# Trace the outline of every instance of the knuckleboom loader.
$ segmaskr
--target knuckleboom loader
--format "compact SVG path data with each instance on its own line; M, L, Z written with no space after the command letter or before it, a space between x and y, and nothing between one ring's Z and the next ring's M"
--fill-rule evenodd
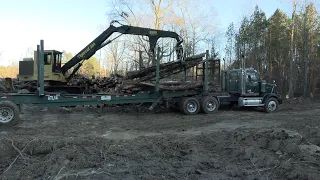
M150 52L151 56L155 56L155 52L156 44L159 38L174 38L177 42L175 48L178 57L176 58L181 59L183 56L182 39L177 33L170 31L166 31L146 28L126 25L121 24L117 21L112 21L109 27L104 31L84 48L63 65L61 63L62 56L62 52L55 50L44 50L44 80L51 88L51 90L56 90L52 87L60 87L67 84L77 72L83 64L83 62L91 57L99 50L110 43L117 38L125 34L146 36L149 38L149 42ZM37 55L38 54L34 53L34 58L25 58L19 62L19 69L18 80L25 82L32 82L36 83L38 79L38 70ZM112 39L107 39L115 33L121 34ZM114 26L115 22L121 25L119 26ZM61 88L66 90L68 87L63 87ZM154 66L155 62L152 62Z

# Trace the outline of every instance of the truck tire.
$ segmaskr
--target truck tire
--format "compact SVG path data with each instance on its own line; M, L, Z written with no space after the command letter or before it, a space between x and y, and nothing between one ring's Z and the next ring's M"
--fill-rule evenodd
M200 104L197 98L191 97L186 97L182 99L180 106L180 108L182 112L183 113L187 115L193 115L198 114L198 113L200 110Z
M219 106L219 103L217 99L213 97L209 96L206 96L201 99L201 108L203 112L207 114L214 113L218 110Z
M0 125L8 126L12 126L16 125L20 122L19 109L17 105L10 101L4 101L0 102Z
M278 110L279 104L278 100L275 98L272 97L270 98L265 101L264 110L266 113L270 113L274 112Z

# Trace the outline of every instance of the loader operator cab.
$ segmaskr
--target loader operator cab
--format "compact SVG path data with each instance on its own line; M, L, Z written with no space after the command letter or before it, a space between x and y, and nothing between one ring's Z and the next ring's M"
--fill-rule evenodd
M54 50L44 50L43 62L44 66L44 80L50 82L57 82L66 83L66 79L64 75L60 72L62 72L61 68L62 52ZM18 77L19 81L32 82L33 82L37 81L38 77L38 62L37 53L35 50L34 54L34 58L24 58L23 61L19 61L19 72Z
M53 72L58 73L62 72L61 71L61 64L62 52L61 52L54 50L47 50L45 51L44 52L44 63L45 69L50 70Z

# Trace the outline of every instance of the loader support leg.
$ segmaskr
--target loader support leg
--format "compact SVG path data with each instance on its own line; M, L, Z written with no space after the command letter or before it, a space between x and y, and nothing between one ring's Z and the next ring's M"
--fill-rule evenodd
M164 96L160 96L157 100L156 98L156 102L155 100L153 103L149 108L149 110L153 110L158 104L162 99L163 97Z

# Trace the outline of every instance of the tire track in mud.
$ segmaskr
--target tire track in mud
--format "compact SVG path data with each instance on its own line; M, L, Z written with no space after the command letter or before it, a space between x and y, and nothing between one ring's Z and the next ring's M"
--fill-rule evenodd
M319 176L319 159L317 155L317 147L320 143L319 123L319 111L315 104L312 109L296 111L281 110L274 114L268 114L258 111L234 110L223 110L211 115L200 114L195 116L185 116L178 113L146 113L114 112L89 109L78 109L74 111L69 109L60 109L39 111L37 108L22 115L24 122L17 127L6 129L0 128L0 151L1 161L0 172L4 172L18 154L8 141L2 137L10 137L21 151L30 140L37 138L26 149L23 153L25 159L20 158L13 164L12 169L0 175L0 179L54 179L54 177L61 177L76 178L75 173L78 179L124 179L129 178L144 179L212 179L216 178L225 179L277 179L314 179Z

